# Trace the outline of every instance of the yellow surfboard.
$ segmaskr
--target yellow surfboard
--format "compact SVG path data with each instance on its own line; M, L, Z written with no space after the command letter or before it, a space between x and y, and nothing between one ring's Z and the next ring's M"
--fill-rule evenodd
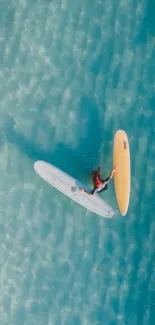
M115 135L114 139L113 152L113 161L115 168L116 166L116 171L114 175L114 182L117 201L119 209L123 217L124 216L125 216L127 212L129 204L130 194L130 152L128 138L126 133L122 130L118 130Z

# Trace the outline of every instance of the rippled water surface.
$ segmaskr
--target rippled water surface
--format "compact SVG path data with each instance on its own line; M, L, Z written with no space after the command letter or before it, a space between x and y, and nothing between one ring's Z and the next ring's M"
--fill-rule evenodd
M94 0L12 0L8 1L0 0L0 114L0 259L0 324L6 325L154 325L155 313L155 211L154 195L155 179L155 123L155 45L154 2L150 0L135 1L127 0L114 1ZM112 166L112 148L114 133L121 128L127 132L130 143L132 171L132 183L130 207L126 217L121 217L117 208L113 182L107 192L102 195L117 212L111 220L105 219L89 212L54 189L38 177L33 168L34 161L40 159L50 162L83 182L90 184L89 175L91 170L100 164L103 175L107 176Z

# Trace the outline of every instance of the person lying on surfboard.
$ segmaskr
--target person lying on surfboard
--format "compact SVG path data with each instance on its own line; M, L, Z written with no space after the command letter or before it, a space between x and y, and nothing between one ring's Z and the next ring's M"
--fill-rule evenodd
M89 195L93 195L95 193L102 193L100 192L104 191L108 189L108 185L109 181L113 178L113 174L115 173L115 168L113 168L110 174L110 176L105 179L102 180L100 174L100 167L99 167L91 173L91 176L94 187L92 191L90 192L86 191L85 189L81 188L80 191L83 192L87 193Z

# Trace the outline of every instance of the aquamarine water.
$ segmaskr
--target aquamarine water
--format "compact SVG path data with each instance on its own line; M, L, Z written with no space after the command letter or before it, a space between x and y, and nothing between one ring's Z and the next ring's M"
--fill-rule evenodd
M128 0L113 1L95 0L13 0L7 1L1 0L0 5L0 155L0 325L155 325L155 204L154 200L155 176L155 26L154 20L155 6L153 0L132 1ZM54 189L38 177L33 168L34 161L40 159L50 162L85 183L90 184L89 175L91 170L100 165L104 176L107 176L112 166L112 148L114 133L121 128L127 132L130 143L132 170L132 186L130 206L126 217L121 217L117 207L113 183L111 183L108 191L102 195L116 211L115 216L109 220L89 212Z

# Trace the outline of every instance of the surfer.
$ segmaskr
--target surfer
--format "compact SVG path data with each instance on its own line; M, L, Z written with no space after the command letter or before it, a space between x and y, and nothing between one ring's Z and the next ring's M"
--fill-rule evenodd
M108 189L108 184L111 179L112 179L115 172L115 168L113 168L110 174L110 176L105 179L102 180L100 174L100 167L99 167L91 173L91 176L94 187L92 191L90 191L90 192L82 188L79 190L82 192L84 192L88 194L89 195L93 195L93 194L98 192L99 193Z

